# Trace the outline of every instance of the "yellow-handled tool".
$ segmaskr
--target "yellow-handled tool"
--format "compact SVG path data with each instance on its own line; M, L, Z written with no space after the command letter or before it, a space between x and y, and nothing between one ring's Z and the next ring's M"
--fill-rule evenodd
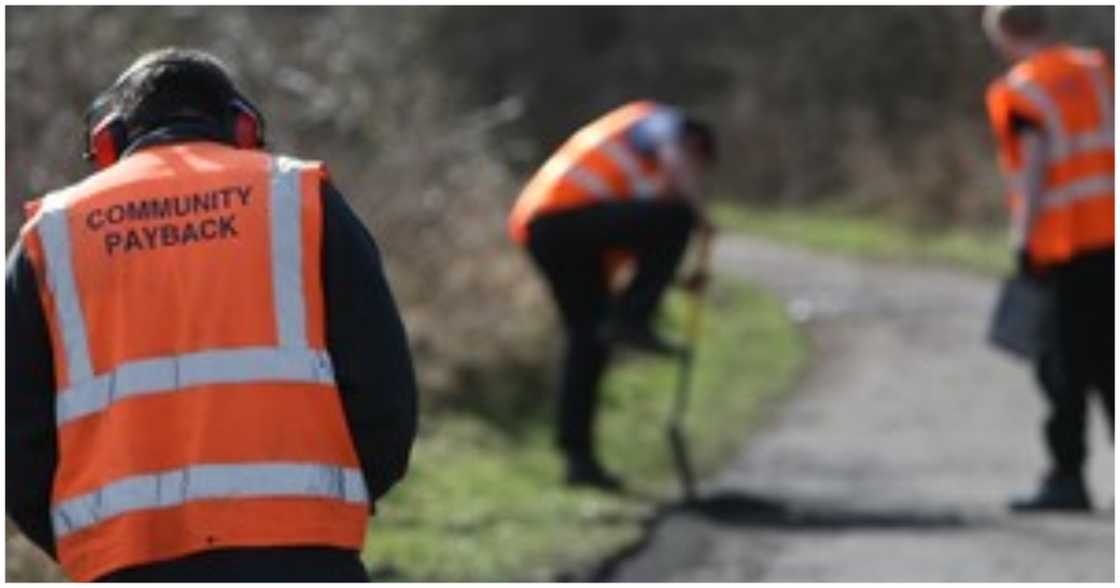
M694 356L701 332L704 298L706 284L702 284L689 290L689 305L685 321L685 342L680 351L680 364L676 392L668 424L668 437L679 479L683 488L685 502L692 502L696 498L695 479L683 426L683 418L688 406L691 384L691 375ZM707 277L710 263L712 234L705 230L700 236L695 275Z

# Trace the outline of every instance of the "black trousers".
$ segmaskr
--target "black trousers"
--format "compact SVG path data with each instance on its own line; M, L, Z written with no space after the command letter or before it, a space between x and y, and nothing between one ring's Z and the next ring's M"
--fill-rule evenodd
M194 554L171 560L119 570L98 578L99 582L366 582L370 579L356 551L336 548L307 546L303 547L274 547L221 549Z
M1112 249L1082 255L1049 271L1046 279L1051 281L1055 292L1056 306L1051 330L1052 344L1036 365L1037 375L1049 404L1049 413L1044 425L1045 440L1053 463L1053 474L1080 475L1086 459L1086 437L1087 399L1094 391L1101 401L1111 428L1114 420L1114 254Z
M601 328L608 315L631 324L642 324L652 317L666 288L673 280L695 221L695 214L691 207L679 201L632 201L604 203L576 210L544 215L529 224L529 251L549 285L560 311L567 337L558 387L557 442L571 459L593 459L593 429L598 400L598 386L607 363L609 351L601 336ZM626 249L636 257L636 271L627 289L614 298L610 294L603 261L605 249Z

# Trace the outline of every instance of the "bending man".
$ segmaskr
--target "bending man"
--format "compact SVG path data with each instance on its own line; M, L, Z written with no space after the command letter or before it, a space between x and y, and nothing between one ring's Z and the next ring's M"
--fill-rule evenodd
M550 286L568 335L559 384L557 440L567 459L567 482L611 489L621 488L621 482L602 467L594 452L593 426L598 400L598 387L607 362L611 342L653 352L671 352L674 348L655 334L650 325L664 291L674 277L693 227L709 227L699 210L699 177L715 159L714 137L708 127L671 107L647 101L626 104L579 130L543 165L520 195L508 220L512 240L526 248ZM635 269L629 284L619 292L611 292L612 279L628 257Z

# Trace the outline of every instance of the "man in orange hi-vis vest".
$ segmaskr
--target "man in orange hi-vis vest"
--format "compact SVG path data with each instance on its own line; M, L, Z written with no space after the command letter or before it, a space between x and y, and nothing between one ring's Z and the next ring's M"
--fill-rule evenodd
M987 95L988 111L999 146L1000 160L1007 184L1019 270L1046 284L1054 292L1055 304L1048 338L1035 368L1051 409L1044 430L1052 464L1037 492L1011 502L1012 510L1025 511L1058 509L1086 510L1092 507L1082 474L1086 455L1086 421L1088 392L1097 392L1111 424L1114 394L1114 268L1114 145L1113 70L1102 51L1074 47L1049 41L1045 8L1035 6L989 7L984 14L984 27L992 43L1014 66L990 85Z
M650 324L663 292L673 279L693 228L709 226L699 210L699 176L715 159L715 143L709 127L671 107L643 100L617 108L579 130L541 167L519 196L508 220L512 240L526 248L548 283L561 313L567 336L558 394L557 441L567 459L567 483L617 490L622 482L603 468L594 453L593 430L599 382L605 368L611 342L653 352L671 352L674 348L651 331ZM611 276L627 256L633 262L634 274L624 291L611 295ZM693 276L689 283L699 286L703 276Z
M323 165L264 152L262 116L235 88L223 63L200 50L166 49L143 55L96 101L90 113L86 150L99 170L82 181L35 200L7 263L6 495L9 515L30 539L58 561L66 575L81 581L368 580L359 558L373 503L405 474L416 425L416 390L407 341L372 239L331 184Z

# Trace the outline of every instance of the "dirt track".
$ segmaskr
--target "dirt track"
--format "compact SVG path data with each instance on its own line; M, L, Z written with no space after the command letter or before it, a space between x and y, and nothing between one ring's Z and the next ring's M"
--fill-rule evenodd
M717 248L717 264L724 273L760 282L786 299L794 316L802 319L813 344L812 369L774 421L755 435L728 469L705 486L700 507L662 516L644 548L604 569L605 579L629 581L1035 581L1113 580L1114 574L1113 456L1098 405L1092 404L1090 484L1099 510L1091 515L1011 516L1004 509L1009 494L1032 487L1045 461L1038 429L1044 406L1028 369L985 346L982 335L995 292L995 282L945 270L861 262L782 247L755 239L728 237Z

